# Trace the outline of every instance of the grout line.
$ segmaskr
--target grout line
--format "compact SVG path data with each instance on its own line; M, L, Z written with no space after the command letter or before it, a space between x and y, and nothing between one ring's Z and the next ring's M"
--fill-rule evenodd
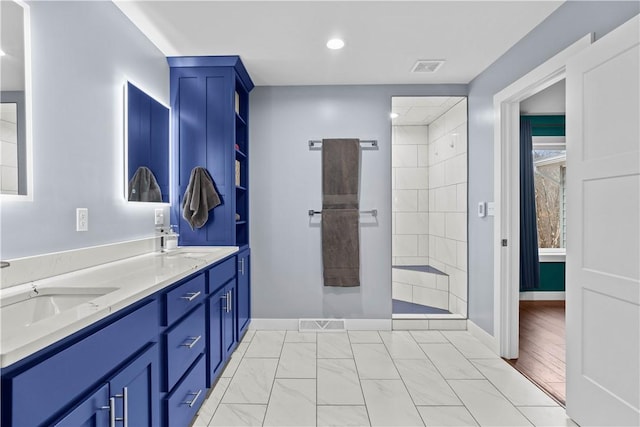
M360 388L368 421L370 426L372 425L369 410L366 399L364 391L362 385L362 380L361 380L358 367L353 349L353 344L351 343L351 339L348 333L347 334L348 340L351 351L353 357L353 361L356 372L356 377L358 381ZM378 331L375 331L380 339L382 339Z

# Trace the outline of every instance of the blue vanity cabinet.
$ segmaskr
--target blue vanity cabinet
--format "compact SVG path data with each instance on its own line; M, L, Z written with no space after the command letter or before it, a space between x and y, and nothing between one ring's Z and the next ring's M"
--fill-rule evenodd
M239 340L242 338L250 322L251 305L250 286L250 250L246 249L238 253L237 258L238 264L236 298L236 309L237 317L236 324L237 330L236 334Z
M113 377L54 425L56 427L102 426L106 427L112 425L114 421L131 426L156 426L159 422L158 377L158 346L155 342L139 356L119 370Z
M170 95L172 112L174 156L178 161L175 178L177 187L172 192L172 223L179 224L179 245L216 245L247 246L249 241L248 225L248 95L254 85L238 56L209 56L205 57L168 57L170 68ZM199 166L207 168L223 203L210 211L207 223L200 229L192 229L182 215L182 204L192 169ZM236 180L236 160L240 169Z
M158 368L159 360L157 350L148 349L157 340L159 311L157 301L153 298L149 298L95 324L2 370L2 427L13 427L49 425L76 411L74 417L92 407L97 400L100 390L106 383L109 387L108 398L99 406L108 406L110 398L121 392L117 388L121 389L131 382L132 411L138 410L137 403L145 401L148 405L143 410L152 422L148 425L157 425L159 404L157 392L152 391L159 388ZM146 368L140 368L139 375L129 375L128 367L133 366L136 371L142 350L147 357ZM109 386L110 382L117 379L123 371L122 381L117 381L117 387ZM94 417L96 424L102 419L101 412ZM139 381L146 381L146 386L139 388ZM144 397L138 396L139 391Z
M208 310L207 319L207 335L208 339L207 366L207 386L212 386L224 367L230 355L237 345L236 324L237 311L235 307L236 293L236 256L210 269L208 273L209 277L209 287L210 291L207 306Z

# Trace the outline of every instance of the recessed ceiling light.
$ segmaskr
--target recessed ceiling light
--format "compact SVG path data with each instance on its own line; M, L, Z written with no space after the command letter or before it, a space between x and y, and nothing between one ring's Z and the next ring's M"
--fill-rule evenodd
M338 38L334 38L334 39L329 40L326 45L328 49L337 50L343 48L345 44L343 40Z
M391 119L395 119L395 118L399 117L399 114L394 112L393 112L391 114L390 112L390 117Z

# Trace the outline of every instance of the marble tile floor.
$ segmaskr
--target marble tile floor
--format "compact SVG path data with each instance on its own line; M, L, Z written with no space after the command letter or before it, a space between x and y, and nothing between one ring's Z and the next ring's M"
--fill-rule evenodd
M248 331L216 384L201 407L192 425L196 427L217 426L316 426L320 427L339 426L576 426L567 416L564 409L466 331L361 331L310 333L291 331Z

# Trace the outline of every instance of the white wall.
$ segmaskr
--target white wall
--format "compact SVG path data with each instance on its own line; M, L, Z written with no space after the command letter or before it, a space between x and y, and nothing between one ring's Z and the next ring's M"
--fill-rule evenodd
M392 235L392 265L428 265L429 246L428 161L427 146L428 142L428 126L393 126L392 149Z
M467 102L465 98L429 125L428 165L429 173L429 265L446 273L449 277L449 312L467 316Z
M627 1L567 1L552 14L469 84L469 204L475 207L479 201L493 201L493 164L494 123L493 96L513 82L592 31L599 38L640 12L640 3ZM493 334L494 303L493 252L494 247L493 222L491 217L480 218L475 215L469 215L469 319L489 333Z
M123 144L123 86L128 77L162 102L169 104L169 70L164 55L110 2L28 2L31 9L32 47L32 88L34 188L32 202L0 201L0 258L7 259L121 241L154 235L153 211L158 205L126 203L124 199ZM78 206L89 208L89 232L75 232L75 210ZM168 206L164 215L168 219Z
M328 86L298 87L258 87L251 93L250 110L250 187L252 267L252 315L256 318L296 318L333 317L379 319L391 319L391 124L389 116L391 108L391 97L395 95L438 95L465 96L466 85L405 86ZM379 150L364 150L362 154L360 209L379 209L377 221L362 215L361 230L361 286L354 288L323 287L320 230L319 219L308 220L307 210L321 208L321 152L309 149L307 140L329 137L354 137L379 140Z

